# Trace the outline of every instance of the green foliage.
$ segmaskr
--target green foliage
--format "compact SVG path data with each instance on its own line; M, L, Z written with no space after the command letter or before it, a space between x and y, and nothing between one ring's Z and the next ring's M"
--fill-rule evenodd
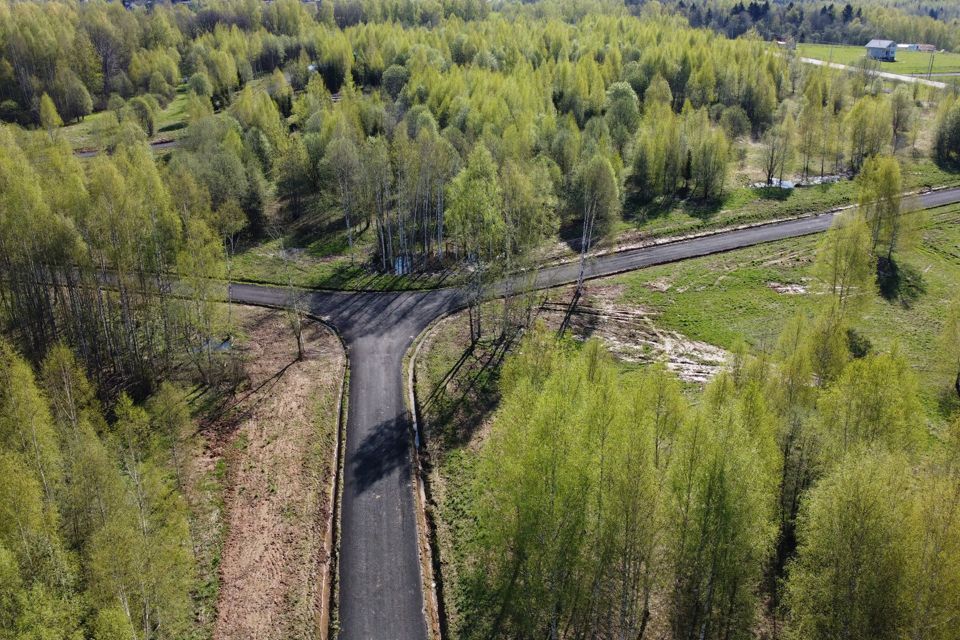
M937 125L934 146L934 156L937 161L945 166L952 167L960 166L960 100L954 100L952 103L948 102L940 115Z
M199 71L190 76L188 83L189 88L197 95L200 96L210 97L213 92L213 88L209 78L206 73Z
M908 524L908 502L902 499L909 489L907 465L902 458L885 454L867 454L857 451L838 464L834 472L820 482L810 493L801 516L799 555L789 569L788 598L792 613L791 630L800 638L833 638L845 636L857 638L901 638L910 607L907 551L911 533Z
M449 206L447 215L450 234L462 248L465 254L482 261L493 256L501 244L505 230L503 219L499 212L502 197L495 164L489 151L481 143L472 151L465 166L451 182L448 190Z
M889 101L882 97L865 96L856 101L846 117L846 126L849 131L849 143L850 167L855 171L859 171L869 157L880 154L886 147L891 138L892 118Z
M574 353L542 330L529 335L505 365L500 382L504 398L479 459L472 490L475 525L468 547L479 570L470 577L472 603L464 630L506 637L538 635L554 628L640 636L648 626L653 599L667 597L675 635L695 629L713 639L750 627L755 611L755 593L772 543L775 496L780 465L772 414L764 402L758 376L745 376L739 385L727 377L714 384L708 409L694 411L681 396L678 384L660 367L628 377L621 376L598 342L590 342Z
M53 348L42 366L42 390L26 362L5 343L0 343L0 368L4 373L0 403L0 470L5 479L0 488L0 637L34 638L73 637L132 637L151 639L182 637L192 626L193 557L190 553L186 504L173 489L166 461L172 442L155 442L145 427L146 414L123 396L116 409L117 424L107 427L92 387L71 352L61 344ZM161 422L169 422L169 391L150 404ZM178 421L191 420L181 409Z
M671 196L687 192L704 201L721 196L727 169L729 145L723 131L711 125L705 109L685 109L682 115L675 114L663 101L653 101L647 105L634 148L632 172L627 181L632 195L639 204L649 202L661 196Z
M826 287L825 312L836 323L846 325L856 320L875 293L874 281L875 261L871 253L871 241L869 228L861 212L854 211L838 215L818 247L814 273Z
M902 203L902 182L900 166L896 158L887 155L868 159L858 180L859 192L858 198L860 209L864 212L871 236L872 250L877 256L892 260L895 253L914 244L920 224L919 213L904 211Z
M616 176L609 160L600 153L590 158L578 175L579 198L581 202L583 234L582 243L582 251L589 251L594 240L608 235L612 230L621 210L620 191Z
M921 438L916 417L920 410L916 392L916 381L907 364L901 357L895 355L877 354L851 361L833 385L819 400L818 407L822 422L823 454L827 460L838 459L847 453L865 447L883 447L892 452L906 452L915 449Z
M188 217L207 214L206 207L177 209L150 150L145 146L120 144L113 155L101 155L83 165L62 141L45 136L16 138L5 128L0 130L6 152L0 160L0 181L4 186L0 200L0 246L4 247L2 270L4 275L3 316L20 346L38 360L60 337L71 344L82 344L85 361L102 381L118 374L132 387L147 386L171 364L185 337L171 316L175 306L170 274L180 248L195 241L200 228ZM70 296L43 295L52 278L59 278L74 291ZM115 289L96 285L102 269L111 271ZM224 177L215 160L202 176ZM189 202L207 203L210 195L200 195ZM28 209L34 215L22 216ZM242 164L240 170L246 188Z
M403 90L410 76L409 71L403 66L395 64L388 67L384 72L382 78L383 85L386 90L392 99L396 100Z
M127 103L126 108L130 118L137 124L138 124L148 138L153 136L156 130L156 120L159 109L159 104L150 96L141 96L134 98Z
M605 115L613 140L622 155L627 144L632 138L639 122L640 113L637 95L631 86L625 82L618 82L611 85L607 90L605 106Z
M46 93L42 95L40 101L40 122L42 127L49 132L63 125L63 122L52 100Z

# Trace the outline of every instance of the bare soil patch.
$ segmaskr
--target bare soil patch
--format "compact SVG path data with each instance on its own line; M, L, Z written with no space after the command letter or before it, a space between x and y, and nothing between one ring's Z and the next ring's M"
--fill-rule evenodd
M569 308L574 289L569 288L550 293L541 306L539 315L551 327L558 327L569 313L567 324L570 335L578 339L599 338L617 359L630 364L645 364L661 362L683 380L690 382L705 383L727 365L729 355L724 349L708 343L694 340L677 332L659 328L656 323L656 313L642 306L622 302L623 285L584 285L583 295L575 308ZM663 279L650 283L650 287L658 291L668 291L672 284Z
M794 283L790 283L768 282L767 286L778 293L786 295L801 295L807 293L807 288L805 285Z
M321 636L317 627L324 602L320 592L331 555L325 545L332 522L331 488L335 471L334 451L337 439L337 410L345 357L338 338L322 324L308 321L304 329L306 357L297 363L296 344L283 312L250 308L234 307L246 336L239 341L246 381L224 403L202 429L203 455L195 461L198 476L217 477L222 484L222 513L210 513L211 529L220 524L225 532L219 562L219 591L212 637L226 639L312 638Z

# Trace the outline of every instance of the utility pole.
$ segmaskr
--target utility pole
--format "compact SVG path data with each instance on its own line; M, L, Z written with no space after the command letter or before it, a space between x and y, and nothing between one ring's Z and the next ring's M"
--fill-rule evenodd
M935 51L931 51L930 58L928 66L927 79L929 80L932 75L932 71L934 63Z

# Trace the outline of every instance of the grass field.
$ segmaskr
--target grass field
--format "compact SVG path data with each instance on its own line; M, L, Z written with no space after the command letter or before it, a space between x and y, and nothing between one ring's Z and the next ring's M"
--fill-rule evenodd
M800 188L789 191L774 189L755 189L741 185L746 176L737 174L731 181L731 187L720 201L706 205L687 201L672 201L660 207L653 205L637 208L625 207L623 222L618 226L613 243L621 243L632 235L639 234L645 238L673 236L824 211L854 203L857 191L855 182L847 180L832 184ZM960 184L960 174L944 171L928 158L913 158L908 151L897 153L900 158L904 189L908 191L917 191L932 187Z
M186 104L187 93L183 85L178 90L173 100L158 115L156 123L156 131L153 139L174 139L183 133L186 123L186 115L184 111ZM80 122L62 127L59 131L70 143L74 149L88 149L97 147L97 132L102 120L106 118L112 118L113 114L108 111L101 111L89 115Z
M801 56L848 65L852 65L865 56L865 48L861 46L806 44L799 44L797 48ZM907 75L912 74L925 74L928 70L931 53L912 51L897 50L895 63L880 63L880 71ZM960 53L937 52L934 56L933 73L949 73L960 72Z
M617 277L612 281L626 285L622 302L650 308L657 316L657 325L727 349L743 338L756 350L768 350L774 345L783 322L792 315L816 304L816 293L779 294L770 284L798 285L805 290L811 284L809 272L818 238L810 237L778 242L724 254L639 271ZM929 211L921 244L903 256L901 260L923 274L925 292L910 306L876 297L857 327L880 350L899 348L919 376L923 399L930 421L941 422L958 404L948 388L950 380L938 358L937 338L949 300L957 294L960 280L960 206L953 205Z

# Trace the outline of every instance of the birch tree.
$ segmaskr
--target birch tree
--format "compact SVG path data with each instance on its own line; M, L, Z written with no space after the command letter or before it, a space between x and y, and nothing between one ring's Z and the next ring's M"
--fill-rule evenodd
M620 200L619 187L609 160L598 154L588 161L582 171L579 184L582 212L580 250L580 262L576 293L577 297L581 293L586 271L587 257L596 239L609 233L620 211Z

